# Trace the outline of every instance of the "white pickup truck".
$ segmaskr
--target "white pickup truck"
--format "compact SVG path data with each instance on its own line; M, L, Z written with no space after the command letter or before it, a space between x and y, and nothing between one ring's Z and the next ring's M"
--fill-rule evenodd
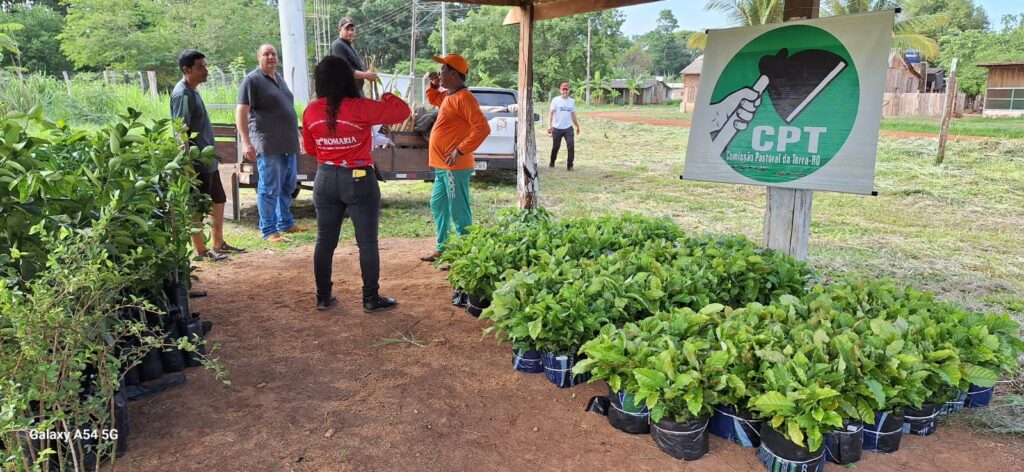
M496 169L514 169L516 161L515 153L517 116L518 108L517 92L507 89L484 87L469 87L470 92L477 98L482 112L490 124L491 133L474 153L477 171L484 171ZM434 172L428 165L428 143L417 132L396 132L389 135L395 145L391 148L373 150L375 164L387 180L432 180Z

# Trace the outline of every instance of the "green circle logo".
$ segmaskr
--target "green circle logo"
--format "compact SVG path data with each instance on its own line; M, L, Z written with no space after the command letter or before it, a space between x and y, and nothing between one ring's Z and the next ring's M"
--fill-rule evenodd
M773 183L788 182L810 175L828 163L842 148L856 121L860 94L858 75L849 53L838 39L822 29L805 25L794 25L773 30L759 36L742 48L727 64L713 90L711 100L712 141L723 160L741 175L760 182Z

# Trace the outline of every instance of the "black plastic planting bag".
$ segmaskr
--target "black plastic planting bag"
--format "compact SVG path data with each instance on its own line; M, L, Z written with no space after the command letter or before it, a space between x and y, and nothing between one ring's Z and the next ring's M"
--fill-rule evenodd
M953 398L947 401L940 407L938 412L939 416L948 415L959 412L964 408L967 397L967 392L961 391L953 388L954 394Z
M202 339L204 335L203 330L201 317L197 313L194 318L184 325L182 335L188 337L191 341L196 342ZM186 356L186 366L191 367L200 366L202 357L207 353L205 345L200 345L198 348L198 353L194 352L188 352Z
M852 464L860 460L863 448L863 423L858 421L856 423L845 419L843 428L831 432L826 435L824 444L826 456L826 460L842 465Z
M139 369L140 380L144 382L160 378L164 372L161 355L159 349L154 348L147 352L143 358Z
M173 346L182 335L178 322L172 322L166 327L167 335L165 343L172 346L161 349L161 358L163 366L165 372L179 372L185 368L185 353L178 348Z
M966 395L965 406L968 408L979 408L988 406L992 398L994 390L994 387L981 387L971 384Z
M761 442L757 454L758 458L768 471L775 472L821 472L825 470L825 456L824 447L820 447L815 451L811 451L806 447L802 447L797 445L772 428L766 423L761 426L760 434Z
M114 427L117 431L117 440L116 457L121 457L127 452L128 442L128 436L130 432L130 427L127 392L127 387L123 379L120 388L114 397Z
M909 408L905 409L904 417L903 434L912 434L922 436L927 436L933 434L937 428L937 417L939 414L939 405L935 404L924 404L921 409L917 409Z
M609 423L615 428L630 434L648 434L650 431L650 420L649 411L645 404L636 405L635 396L620 392L614 392L609 388L609 393L610 407L608 413Z
M875 415L875 425L865 425L863 433L864 435L863 448L870 451L885 453L892 453L898 451L903 431L904 415L885 412L880 412Z
M540 373L545 371L541 354L534 350L527 350L521 349L517 350L513 349L513 365L516 371L527 373Z
M125 393L128 401L135 401L157 394L173 387L187 382L187 378L184 373L175 373L164 376L157 380L142 383L135 386L126 386Z
M747 411L738 413L734 407L726 405L716 405L709 424L709 431L717 436L736 443L744 447L758 447L760 443L759 433L763 420L753 420Z
M467 311L471 316L475 317L479 317L483 310L490 306L490 300L484 299L476 296L470 293L468 297L468 302Z
M165 293L170 303L169 313L173 316L180 316L186 319L191 317L189 302L188 287L183 283L178 283L168 280L165 286Z
M711 418L705 416L685 423L677 423L666 418L651 425L651 435L658 448L674 458L690 461L699 459L709 451L709 445L708 426Z
M572 375L572 369L575 364L583 358L577 358L574 354L561 354L547 353L542 356L542 360L547 379L559 388L566 388L586 382L591 377L589 373L578 375Z
M609 389L609 396L592 396L585 411L593 412L608 417L609 423L618 430L631 434L646 434L650 431L649 418L649 413L645 405L635 406L632 395L614 392Z

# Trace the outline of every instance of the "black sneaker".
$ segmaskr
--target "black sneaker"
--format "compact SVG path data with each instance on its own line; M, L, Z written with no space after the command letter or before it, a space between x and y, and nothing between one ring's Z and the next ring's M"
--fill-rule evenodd
M392 298L384 297L377 295L364 300L363 307L364 312L371 313L386 310L394 307L397 305L397 301Z
M334 295L322 296L317 295L316 309L320 311L326 310L338 300Z
M455 306L464 308L468 306L468 295L466 292L459 290L454 290L452 297L452 305Z

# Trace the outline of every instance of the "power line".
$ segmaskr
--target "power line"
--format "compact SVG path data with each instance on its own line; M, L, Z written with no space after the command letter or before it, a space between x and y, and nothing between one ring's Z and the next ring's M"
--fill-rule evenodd
M412 3L411 1L410 1L395 8L386 11L380 14L376 17L365 22L359 25L361 30L372 30L389 22L399 16L405 13Z
M408 21L408 18L404 17L407 12L403 11L397 13L386 19L380 21L372 26L363 29L362 34L378 32L389 26Z

